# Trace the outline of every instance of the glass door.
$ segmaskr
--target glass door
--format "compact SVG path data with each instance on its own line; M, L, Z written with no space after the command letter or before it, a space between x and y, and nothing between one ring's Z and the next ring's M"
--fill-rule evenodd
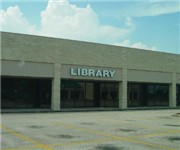
M94 107L100 107L100 83L98 82L94 82Z

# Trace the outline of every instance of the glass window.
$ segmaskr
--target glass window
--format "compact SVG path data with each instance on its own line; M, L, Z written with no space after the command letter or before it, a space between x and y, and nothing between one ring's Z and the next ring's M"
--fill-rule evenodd
M169 104L169 86L167 85L162 85L162 101L161 105L164 106L168 106Z
M100 85L101 97L101 101L100 103L102 107L118 107L118 84L116 83L111 83L105 82L107 83L101 83Z
M15 101L14 93L14 89L15 91L14 86L14 80L11 78L1 78L1 107L4 108L14 108L14 99Z
M148 85L147 88L147 106L154 106L155 104L155 94L154 91L155 91L154 87L155 89L154 85Z
M64 108L73 107L71 108L76 107L84 107L85 105L85 84L84 82L80 82L72 80L62 80L61 83L61 107Z
M128 95L129 93L128 100L128 106L131 107L139 106L140 104L140 85L139 85L135 83L131 84L128 84Z
M143 83L128 83L128 106L130 107L134 107L143 106L141 107L150 106L168 106L169 98L169 86L166 84L161 84Z
M155 85L155 105L157 106L161 106L162 100L162 86L160 85Z
M118 85L117 83L105 82L98 82L84 81L66 80L62 80L61 83L61 107L64 108L73 107L71 108L82 107L117 107L118 105Z
M180 84L178 84L176 90L177 90L177 94L175 95L177 95L176 100L177 98L177 106L180 106Z
M40 87L40 108L50 108L51 104L51 80L44 79L39 81Z
M1 105L2 108L50 108L51 104L51 79L44 79L24 78L18 78L2 77L1 82L2 80L1 89L2 90L1 92L2 96Z

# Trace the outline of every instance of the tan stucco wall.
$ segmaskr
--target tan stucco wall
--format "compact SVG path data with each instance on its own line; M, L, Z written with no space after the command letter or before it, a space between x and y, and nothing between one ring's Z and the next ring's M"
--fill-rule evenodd
M180 55L157 52L127 48L115 46L106 45L93 43L83 42L68 40L52 38L43 37L18 34L6 33L1 33L2 38L1 41L2 55L2 59L17 60L27 61L46 62L53 62L65 64L73 64L80 65L108 67L118 68L122 68L124 67L130 69L144 70L180 73Z
M164 72L150 71L134 70L128 70L128 74L127 75L128 81L134 82L132 81L141 82L147 82L162 83L171 83L172 81L172 73Z
M27 61L44 62L50 63L54 62L58 62L61 61L61 52L59 49L59 42L55 39L41 37L35 36L30 36L21 34L3 33L5 32L1 33L1 54L2 59L15 60Z
M44 63L53 65L52 92L52 110L60 110L60 81L62 73L62 68L63 64L70 65L95 67L106 68L113 68L119 70L122 77L119 78L121 81L119 85L119 104L121 109L127 109L127 86L128 78L134 81L140 81L145 82L143 78L137 76L149 73L153 75L157 75L157 78L152 77L152 78L148 75L151 80L148 82L157 82L158 78L161 82L170 83L170 97L169 104L172 108L176 106L176 83L179 82L180 66L180 54L172 54L142 50L135 49L116 46L106 45L87 42L74 41L70 40L52 38L19 34L1 32L1 59L5 61L18 61L27 63L29 62ZM128 76L129 70L136 70L136 78L132 76ZM162 74L164 78L160 79Z
M12 61L2 60L1 62L2 68L1 66L2 75L7 76L17 76L34 77L52 77L54 76L53 71L54 73L54 65L51 63L30 62L24 61Z
M180 55L170 54L157 52L142 50L133 49L114 46L97 44L93 43L85 43L81 42L79 43L75 41L71 42L67 41L66 43L65 41L62 51L62 56L64 56L62 59L63 63L68 64L68 63L73 64L77 64L81 65L82 64L86 65L101 66L112 67L123 68L123 67L131 69L144 70L156 71L171 72L175 71L176 72L180 72Z

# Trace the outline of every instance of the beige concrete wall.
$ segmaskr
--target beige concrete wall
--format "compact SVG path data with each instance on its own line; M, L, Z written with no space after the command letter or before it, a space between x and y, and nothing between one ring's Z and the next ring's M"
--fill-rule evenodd
M120 108L127 108L127 80L134 81L147 82L157 82L170 83L170 106L175 107L175 87L176 83L180 83L180 55L176 54L170 54L166 53L141 50L130 48L93 43L68 40L28 35L1 32L1 59L6 61L9 60L15 61L26 62L49 64L53 64L54 66L53 74L52 97L52 110L60 110L60 78L65 77L64 70L60 68L62 64L80 66L78 65L87 66L100 67L120 69L120 73L117 78L121 81L119 87L120 95L120 99L119 103L121 104ZM12 68L12 66L8 66L5 70ZM171 74L171 78L169 78L169 73ZM148 77L146 81L144 76ZM134 71L129 70L138 70L138 72ZM14 73L9 71L9 74ZM47 73L45 71L42 75ZM131 75L135 74L135 76Z
M5 76L17 76L34 77L53 77L54 71L54 65L49 63L40 63L32 62L22 61L18 61L2 60L1 63L1 74Z
M134 70L128 70L127 76L127 80L133 82L133 81L140 82L147 82L162 83L171 83L172 81L171 73L163 72L154 72L150 71Z
M176 54L171 54L159 52L149 51L144 50L132 49L128 48L126 52L126 62L128 62L127 67L129 69L145 70L150 71L170 72L175 72L179 73L180 71L180 55Z
M157 52L142 50L133 49L121 47L106 45L91 43L80 42L74 41L65 41L61 44L63 45L62 53L63 59L62 57L62 62L66 64L79 64L97 66L102 66L118 68L123 68L141 70L153 71L168 72L175 72L180 73L180 55L170 54Z
M8 60L28 61L31 62L43 62L50 63L57 62L61 62L61 45L57 39L43 37L27 35L20 34L6 33L2 32L1 35L1 59Z
M111 68L103 67L86 66L79 65L62 65L61 68L61 78L71 79L75 79L90 80L100 80L115 81L121 81L122 79L122 69ZM74 76L70 75L70 68L82 68L91 69L98 70L96 69L103 70L111 70L115 71L115 73L113 77L111 78L110 76L109 78L105 77L93 77L89 76L91 77L87 76Z
M25 61L48 62L55 62L64 64L68 64L103 67L102 66L108 67L133 69L142 70L154 71L167 72L173 72L180 73L180 55L157 52L128 48L116 46L106 45L93 43L76 41L51 38L35 36L17 34L7 33L1 33L2 38L1 42L2 52L2 59L20 60Z

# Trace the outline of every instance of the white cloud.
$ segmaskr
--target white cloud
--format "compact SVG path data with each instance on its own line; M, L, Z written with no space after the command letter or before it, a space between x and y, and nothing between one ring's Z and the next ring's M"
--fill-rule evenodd
M101 25L99 19L97 15L91 7L92 6L88 5L84 8L80 8L75 5L71 4L66 0L49 0L46 9L41 12L41 25L40 29L36 29L36 27L28 22L28 20L26 19L18 6L10 7L6 10L1 10L2 18L0 21L0 24L2 24L2 31L16 32L19 33L33 34L47 36L56 37L79 40L96 42L103 43L107 43L109 44L114 42L118 39L124 37L133 31L133 26L132 19L128 16L126 20L126 26L122 28L108 25Z
M155 16L160 15L173 13L178 12L180 12L180 3L178 2L170 2L166 3L161 2L157 3L153 3L149 5L149 8L144 7L142 11L144 13L140 13L140 16Z
M110 11L107 8L106 13L108 13L112 16L119 18L128 16L132 17L136 17L153 16L157 16L167 14L175 13L180 12L180 2L178 1L172 1L174 0L168 1L164 1L157 0L153 1L149 1L151 2L145 1L136 1L128 4L127 2L126 7L122 8L118 10L114 10L117 12L115 13ZM121 6L121 2L119 2L120 7ZM119 15L120 14L122 15Z
M134 23L133 25L132 18L130 16L126 17L126 19L125 24L130 27L134 28Z
M140 42L135 43L131 43L130 40L125 40L119 43L115 43L114 45L126 47L137 48L138 49L142 49L149 50L158 51L158 48L154 46L153 47L149 47L146 45Z
M99 19L97 15L91 7L92 6L88 5L84 8L79 8L75 5L69 3L68 1L64 0L51 0L53 1L49 1L48 5L45 10L41 12L41 22L42 26L41 33L44 35L60 37L89 41L99 42L104 43L111 43L117 39L126 35L132 32L133 28L132 27L133 26L132 22L129 18L127 27L123 28L119 28L108 25L101 25L99 21ZM131 26L130 25L129 27L130 23L131 21Z
M2 29L0 30L14 32L31 34L35 34L47 36L57 37L87 41L91 41L96 42L105 43L122 46L135 48L142 49L154 50L158 50L158 47L149 47L141 42L135 43L131 43L128 39L118 43L118 39L124 37L132 32L135 26L134 25L131 17L127 17L124 21L126 27L122 28L119 28L108 25L101 25L99 19L97 15L91 7L92 6L88 5L84 8L79 8L75 5L71 4L66 0L49 0L48 4L45 10L41 12L41 29L36 29L34 25L30 24L27 19L23 15L23 14L18 6L10 7L6 10L1 10L0 12L2 16L0 20L0 24L2 25ZM150 10L147 10L149 14L151 13L157 14L156 9L158 9L159 5L154 6L154 11L150 13ZM161 12L165 12L165 8L164 10L160 10Z
M1 10L2 17L0 21L0 24L2 24L2 29L0 30L21 33L34 34L48 36L65 38L69 39L73 39L86 41L90 41L104 43L112 44L116 42L115 46L116 45L135 48L146 49L157 50L157 47L148 47L140 42L132 44L129 40L125 40L119 44L117 39L124 37L128 34L132 32L134 28L134 25L131 17L126 17L124 21L126 28L119 28L108 25L101 25L98 18L97 14L93 10L89 4L84 8L79 8L75 5L70 4L67 0L49 0L48 4L45 10L41 12L41 29L36 29L34 25L30 24L23 14L18 6L10 7L6 10Z
M35 26L30 24L27 19L23 16L23 14L18 6L13 6L15 7L9 7L6 11L2 10L0 10L1 18L0 17L1 30L4 31L8 31L22 33L35 33Z

